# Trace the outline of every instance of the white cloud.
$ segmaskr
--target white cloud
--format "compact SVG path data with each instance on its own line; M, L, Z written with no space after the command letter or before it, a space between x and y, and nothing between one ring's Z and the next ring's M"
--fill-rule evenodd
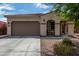
M35 4L36 8L47 9L50 7L46 5L41 3L35 3L34 6Z
M12 4L8 4L4 3L0 5L0 15L11 14L5 10L11 11L9 10L15 10L15 8L12 8L14 7L10 5Z
M3 4L1 5L0 6L0 10L4 9L7 10L15 10L15 8L14 8L9 4Z
M5 11L0 10L0 15L3 14L5 14Z
M0 21L7 22L7 18L0 18Z
M0 15L8 15L13 13L11 13L6 11L0 10Z
M48 10L47 10L42 13L48 13L50 11Z

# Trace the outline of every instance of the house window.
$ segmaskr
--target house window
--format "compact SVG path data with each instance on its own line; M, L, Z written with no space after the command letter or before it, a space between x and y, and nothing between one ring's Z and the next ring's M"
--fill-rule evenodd
M45 22L45 19L43 19L43 22Z

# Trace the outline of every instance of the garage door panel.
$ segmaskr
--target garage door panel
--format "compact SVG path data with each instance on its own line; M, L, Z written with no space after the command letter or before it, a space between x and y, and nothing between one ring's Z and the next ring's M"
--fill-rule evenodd
M24 22L20 21L22 22L13 22L12 25L12 35L15 36L38 36L40 33L40 26L39 22L34 22L36 21L32 22L31 21L27 22Z

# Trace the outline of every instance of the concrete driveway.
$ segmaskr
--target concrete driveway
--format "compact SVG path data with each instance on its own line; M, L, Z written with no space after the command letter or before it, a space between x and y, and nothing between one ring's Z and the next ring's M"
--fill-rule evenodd
M0 56L40 56L40 38L3 38L1 39L0 40Z

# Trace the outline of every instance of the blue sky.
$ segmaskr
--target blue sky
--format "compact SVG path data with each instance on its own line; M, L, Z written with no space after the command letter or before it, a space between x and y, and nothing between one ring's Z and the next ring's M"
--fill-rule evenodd
M45 5L46 4L36 3L0 3L0 21L6 21L6 18L4 18L4 15L8 14L6 15L15 14L26 14L39 13L47 13L51 10L51 6Z

